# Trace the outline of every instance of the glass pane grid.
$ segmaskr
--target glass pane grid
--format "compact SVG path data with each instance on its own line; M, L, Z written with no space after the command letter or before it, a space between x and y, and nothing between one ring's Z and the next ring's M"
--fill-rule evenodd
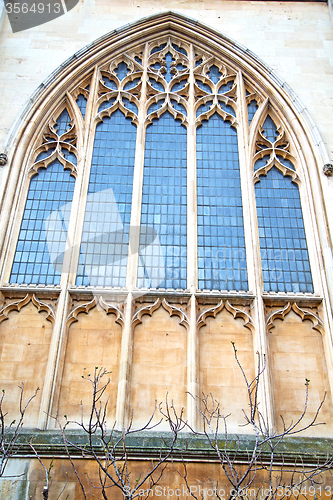
M56 129L58 135L60 136L70 129L70 124L71 120L69 115L66 109L64 109L64 110L60 115L57 120L56 124L54 128Z
M313 293L312 279L309 260L303 219L298 188L296 184L292 183L290 178L285 176L277 169L273 167L266 177L262 177L255 187L263 275L264 291L283 292L306 292Z
M85 96L81 94L79 94L77 99L76 102L81 112L83 119L85 119L86 110L87 104L87 100Z
M59 285L66 242L67 230L74 188L75 180L63 167L59 161L55 161L46 169L41 169L31 180L12 269L10 283L43 284Z
M258 104L257 104L256 100L253 99L248 105L247 107L248 111L248 116L249 124L251 124L253 118L258 108Z
M171 288L175 289L180 288L185 289L187 285L186 281L187 215L186 171L187 167L187 130L167 112L147 128L144 170L140 239L138 280L138 287Z
M275 142L278 135L278 132L276 127L273 121L270 116L267 116L267 117L263 125L263 134L269 141L273 143Z
M126 283L127 260L128 250L128 229L130 220L136 139L136 128L130 119L126 119L121 110L117 111L97 125L96 130L90 176L80 253L80 261L75 285L96 286L123 287Z
M197 130L197 164L198 220L197 224L198 232L198 279L199 289L234 290L248 290L245 246L238 152L237 132L216 113Z

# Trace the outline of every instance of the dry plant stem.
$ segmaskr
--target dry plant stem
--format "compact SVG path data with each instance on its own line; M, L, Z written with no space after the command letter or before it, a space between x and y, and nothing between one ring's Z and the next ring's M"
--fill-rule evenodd
M287 497L293 492L298 492L297 497L301 497L302 486L310 484L320 484L323 472L329 471L333 464L332 454L328 454L325 461L318 461L316 465L306 466L303 462L301 457L296 457L293 465L285 464L285 458L279 451L279 447L288 437L300 434L310 428L321 424L317 422L318 416L326 397L325 393L313 417L309 423L302 425L308 409L309 393L309 380L305 379L305 398L303 410L299 418L287 425L281 416L283 426L282 431L275 430L271 433L267 422L260 410L258 399L259 386L262 375L266 368L265 356L261 357L257 352L257 373L253 380L249 381L238 357L235 345L232 341L235 360L242 374L246 389L248 402L248 410L242 410L245 421L244 426L250 426L254 436L254 442L252 450L247 451L247 459L244 467L244 452L241 448L241 439L237 436L233 438L233 447L230 446L231 442L228 432L228 417L221 414L219 402L211 396L194 397L198 411L203 423L203 432L199 433L186 424L193 434L205 436L210 446L214 451L230 487L229 500L239 499L249 500L249 489L254 487L259 477L257 473L261 473L260 483L265 485L258 488L255 497L261 500L282 500ZM184 473L178 472L183 478L192 497L198 500L189 487L185 460L183 459ZM223 438L224 446L219 444ZM250 497L253 500L253 489Z
M25 414L31 402L37 395L39 388L37 388L35 392L24 405L23 401L24 385L23 383L18 387L20 388L19 411L20 415L18 421L14 420L8 424L6 420L7 413L5 413L3 407L5 395L5 391L3 389L0 401L0 477L3 476L9 459L13 457L19 449L19 445L17 443L18 439L23 427Z
M172 403L170 407L166 396L165 410L159 405L155 404L155 408L147 423L139 429L132 430L133 414L128 425L120 434L114 430L115 425L109 430L107 424L107 409L109 398L103 403L102 398L110 382L110 378L104 383L103 378L108 374L107 370L96 368L93 377L84 377L92 385L92 402L86 424L84 417L84 409L81 402L81 421L67 421L65 425L61 425L59 418L56 418L62 434L66 452L80 485L85 500L87 499L85 488L72 459L70 448L74 448L83 457L92 459L98 465L99 477L98 486L88 477L91 487L99 489L104 500L109 499L108 493L111 487L119 488L126 500L132 500L140 496L139 490L146 486L147 498L149 494L149 489L156 485L161 478L166 466L166 462L170 459L175 447L179 432L184 429L183 413L178 417ZM129 462L131 455L126 442L129 436L136 433L154 429L160 425L163 418L168 422L171 433L171 442L163 441L164 447L160 449L158 458L149 465L147 470L141 473L138 479L131 477ZM87 437L87 444L82 446L70 441L67 436L67 426L73 424L81 429ZM152 423L158 409L162 417L157 423Z
M33 451L40 464L41 464L43 468L45 473L45 477L46 485L43 489L43 500L47 500L48 498L49 491L50 473L50 469L51 468L47 469L37 452L32 443L33 437L30 440L29 444ZM68 480L67 478L65 484L63 487L60 493L55 500L59 500L67 485ZM51 462L52 463L53 459Z

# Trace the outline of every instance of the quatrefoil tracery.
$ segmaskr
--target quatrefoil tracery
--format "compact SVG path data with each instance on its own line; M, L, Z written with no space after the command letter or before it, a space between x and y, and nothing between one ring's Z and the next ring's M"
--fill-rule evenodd
M278 123L277 119L273 114L271 110L269 110L264 121L258 130L256 144L255 143L256 152L253 157L254 171L254 182L260 182L260 175L265 175L274 167L281 171L284 176L290 176L294 182L299 184L300 180L294 166L296 159L290 152L290 143L288 139L287 134L282 125ZM274 119L270 116L273 115ZM273 137L272 132L275 137Z
M221 62L212 57L204 59L195 69L194 72L195 82L194 86L195 90L195 100L196 124L200 125L203 120L208 120L211 116L217 112L224 120L228 120L233 124L237 123L236 116L237 105L236 100L236 75Z
M57 113L57 118L52 117L42 137L42 143L34 152L35 161L29 170L29 178L38 173L39 168L46 168L57 159L66 169L71 170L72 175L76 176L77 170L76 165L78 156L78 152L76 146L77 138L76 127L73 119L72 119L67 107L63 107L61 111ZM60 121L64 121L65 125L64 132L59 128L63 125Z

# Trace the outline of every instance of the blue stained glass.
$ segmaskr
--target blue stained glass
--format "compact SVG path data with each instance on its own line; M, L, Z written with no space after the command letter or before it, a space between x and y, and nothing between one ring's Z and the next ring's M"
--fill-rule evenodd
M97 124L96 130L84 223L80 252L80 260L76 281L76 285L84 285L122 287L126 285L126 278L128 247L128 227L130 223L134 162L135 158L136 128L130 119L126 119L121 110L116 110L110 117Z
M81 94L79 94L77 98L76 102L81 112L83 119L85 119L85 116L87 104L87 100L85 96Z
M225 93L230 90L233 86L234 85L234 81L230 81L220 86L218 92L221 94Z
M154 103L153 104L149 106L148 110L148 114L150 114L155 111L156 111L162 107L164 103L164 100L159 100L158 102Z
M152 69L156 71L157 71L162 67L160 63L158 62L157 62L152 65L151 66Z
M205 113L205 112L209 111L213 103L213 101L209 101L205 104L201 104L198 108L196 112L196 117L197 117L201 114Z
M248 290L245 245L238 151L237 131L215 113L210 119L197 129L197 175L198 245L198 284L200 289L235 290Z
M44 151L39 154L36 159L35 162L37 162L47 158L55 151L55 148L50 148L46 151Z
M270 158L270 155L265 155L263 158L259 159L255 162L254 169L254 171L256 171L260 168L266 165Z
M219 101L219 104L222 109L229 114L232 114L230 115L235 116L235 112L233 108L229 105L228 105L222 101Z
M60 279L66 242L67 233L75 180L57 159L45 169L40 169L37 175L31 179L25 208L24 212L10 279L10 283L43 284L51 284L56 285L60 283Z
M138 113L138 110L136 105L128 99L123 97L122 98L123 104L124 104L126 108L130 110L136 114Z
M153 54L160 51L161 50L166 47L166 43L162 44L161 45L156 47L151 50L151 54Z
M300 200L298 186L291 181L290 177L286 177L274 167L268 172L267 177L262 177L255 187L257 211L263 274L264 290L276 292L313 292L312 280Z
M116 97L114 97L101 103L98 109L98 112L102 111L102 110L110 108L114 103L116 101Z
M124 87L124 90L128 90L133 88L137 86L139 83L141 79L142 78L135 78L135 79L129 82L128 81Z
M71 127L70 123L71 121L70 117L66 109L65 108L58 118L55 125L54 124L54 128L59 136L63 135L66 131L68 131Z
M293 164L290 160L286 159L284 159L281 155L277 155L277 157L280 162L281 163L286 166L293 170L295 170L295 168Z
M174 75L171 72L171 66L173 59L172 54L169 52L168 52L165 57L166 65L166 72L164 75L165 80L168 82L170 82Z
M216 84L217 84L219 80L222 75L219 70L217 66L213 65L212 65L209 70L208 75L211 80Z
M204 83L200 80L196 80L196 83L199 88L204 91L208 93L211 93L212 91L209 85Z
M258 105L255 99L253 99L248 105L247 107L248 111L248 116L249 124L251 124L253 118L258 108Z
M138 287L171 288L186 288L186 272L187 264L186 253L187 243L186 239L187 231L187 196L186 189L187 167L187 130L167 112L148 126L146 134L142 205L140 236Z
M273 143L275 142L278 135L278 132L276 126L270 116L268 115L263 125L263 134L269 141Z
M128 72L128 68L126 64L123 62L118 65L118 66L114 71L120 81L127 76Z
M172 47L179 52L187 56L187 51L183 48L182 48L177 45L173 43L172 42Z
M183 105L172 99L171 102L172 105L174 109L180 112L186 116L187 114L186 109Z
M188 81L184 79L179 82L175 83L172 87L172 92L176 92L183 89L185 86L187 82Z
M102 75L102 79L105 86L113 90L117 90L117 86L116 82L115 82L104 75Z
M151 78L149 80L150 85L157 90L164 92L164 87L162 83L156 81L155 79Z
M77 159L75 154L71 152L64 148L63 149L62 147L61 152L65 159L69 161L75 165L77 164Z

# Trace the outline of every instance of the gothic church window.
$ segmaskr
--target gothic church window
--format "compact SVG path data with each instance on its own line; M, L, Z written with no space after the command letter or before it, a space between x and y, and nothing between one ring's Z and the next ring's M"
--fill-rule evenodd
M260 248L259 268L263 290L269 292L314 292L301 201L302 177L299 172L297 156L282 116L274 108L262 89L256 88L234 64L190 43L171 36L164 36L138 46L101 64L70 91L44 127L31 161L29 172L31 178L10 274L10 283L59 285L66 254L71 264L69 271L73 287L127 287L182 290L195 286L199 290L250 291L254 286L249 280L249 249ZM257 225L251 233L245 229L255 221ZM71 224L75 233L67 233Z

